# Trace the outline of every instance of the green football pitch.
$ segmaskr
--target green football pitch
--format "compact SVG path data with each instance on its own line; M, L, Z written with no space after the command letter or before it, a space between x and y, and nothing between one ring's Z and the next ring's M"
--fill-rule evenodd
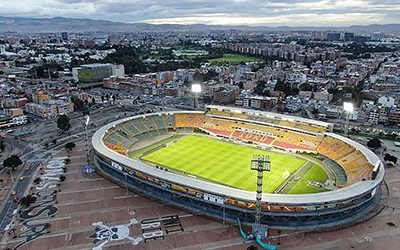
M307 160L292 155L276 152L260 150L253 147L230 143L208 137L200 136L180 136L175 140L170 138L163 143L167 145L166 147L158 148L161 143L157 143L155 147L150 146L141 152L141 159L154 164L162 166L205 179L222 184L245 190L252 191L256 191L256 172L250 169L251 160L254 154L264 154L269 155L271 163L271 172L264 172L263 189L263 193L272 193L276 189L294 172L305 164ZM296 193L301 193L302 185L307 185L306 180L296 183ZM318 190L307 190L306 188L305 193L310 192L318 192ZM315 165L316 170L324 172L319 166ZM132 153L131 157L138 156ZM147 154L143 151L148 150Z

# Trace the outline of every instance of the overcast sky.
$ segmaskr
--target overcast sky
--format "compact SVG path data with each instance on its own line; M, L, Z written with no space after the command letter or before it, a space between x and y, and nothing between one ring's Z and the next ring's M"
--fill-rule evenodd
M262 25L277 26L281 25L298 26L345 26L357 24L373 24L400 23L400 0L13 0L0 0L0 15L5 16L36 17L56 17L54 16L100 19L127 22L145 22L157 24L164 23L192 24L197 23L231 25Z

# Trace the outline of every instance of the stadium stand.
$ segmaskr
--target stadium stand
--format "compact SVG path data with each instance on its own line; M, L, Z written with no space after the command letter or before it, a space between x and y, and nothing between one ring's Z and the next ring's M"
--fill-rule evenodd
M138 141L162 134L167 133L169 129L175 129L176 132L183 133L192 133L197 126L216 135L273 146L281 149L313 151L327 157L323 162L332 169L336 176L336 186L346 186L361 180L371 178L372 167L364 155L348 144L333 137L297 131L274 125L259 124L252 122L257 119L243 120L230 119L235 117L246 118L256 118L265 122L266 117L259 117L236 113L215 110L211 110L207 113L215 116L206 115L199 113L187 113L161 114L146 116L131 120L128 120L109 129L103 138L106 145L110 148L124 154ZM278 124L287 127L291 126L303 129L306 124L294 123L287 120L281 120ZM269 124L272 124L271 119Z
M265 135L248 132L242 131L240 131L237 130L231 134L232 137L244 140L249 141L266 144L269 145L274 139L275 138Z
M177 128L186 127L200 127L204 120L204 114L200 113L176 113L174 117L175 119L175 127Z
M356 149L353 148L347 144L334 138L327 136L325 136L320 144L317 149L317 150L320 154L328 156L331 159L336 160L350 153Z
M330 167L330 168L334 173L336 177L336 186L340 187L344 187L345 186L347 182L347 178L346 173L342 167L335 162L330 159L325 157L325 158L323 161L324 164Z
M277 117L270 117L247 113L239 113L235 112L223 111L216 109L209 109L207 113L208 115L224 117L236 118L248 120L258 121L276 125L284 127L294 128L318 133L322 133L327 131L327 128L314 125L303 122L291 121Z

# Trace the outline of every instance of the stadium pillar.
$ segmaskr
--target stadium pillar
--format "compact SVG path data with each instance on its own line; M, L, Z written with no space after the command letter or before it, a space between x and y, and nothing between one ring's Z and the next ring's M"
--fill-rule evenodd
M270 163L269 156L267 155L254 155L252 160L251 163L251 170L256 170L257 172L257 182L256 201L256 205L255 222L252 229L253 234L256 238L258 237L262 239L266 238L267 229L265 226L261 226L261 210L262 192L263 172L268 171L270 171L271 161Z

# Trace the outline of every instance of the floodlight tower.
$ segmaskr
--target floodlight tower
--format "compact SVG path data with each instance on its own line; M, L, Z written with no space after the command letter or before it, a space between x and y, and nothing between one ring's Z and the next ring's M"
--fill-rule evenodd
M270 171L271 167L271 163L268 155L253 155L253 158L251 162L251 170L256 170L257 172L257 181L256 206L255 223L252 230L255 237L261 237L262 239L265 238L266 234L266 227L262 227L260 226L261 216L261 208L262 192L263 172L268 171Z
M348 125L350 116L354 111L354 107L353 103L349 102L344 102L343 104L343 108L346 114L346 119L345 130L345 134L348 135L349 129Z
M200 92L201 94L201 84L195 83L193 85L192 83L191 90L194 96L194 108L196 109L198 106L198 96Z

